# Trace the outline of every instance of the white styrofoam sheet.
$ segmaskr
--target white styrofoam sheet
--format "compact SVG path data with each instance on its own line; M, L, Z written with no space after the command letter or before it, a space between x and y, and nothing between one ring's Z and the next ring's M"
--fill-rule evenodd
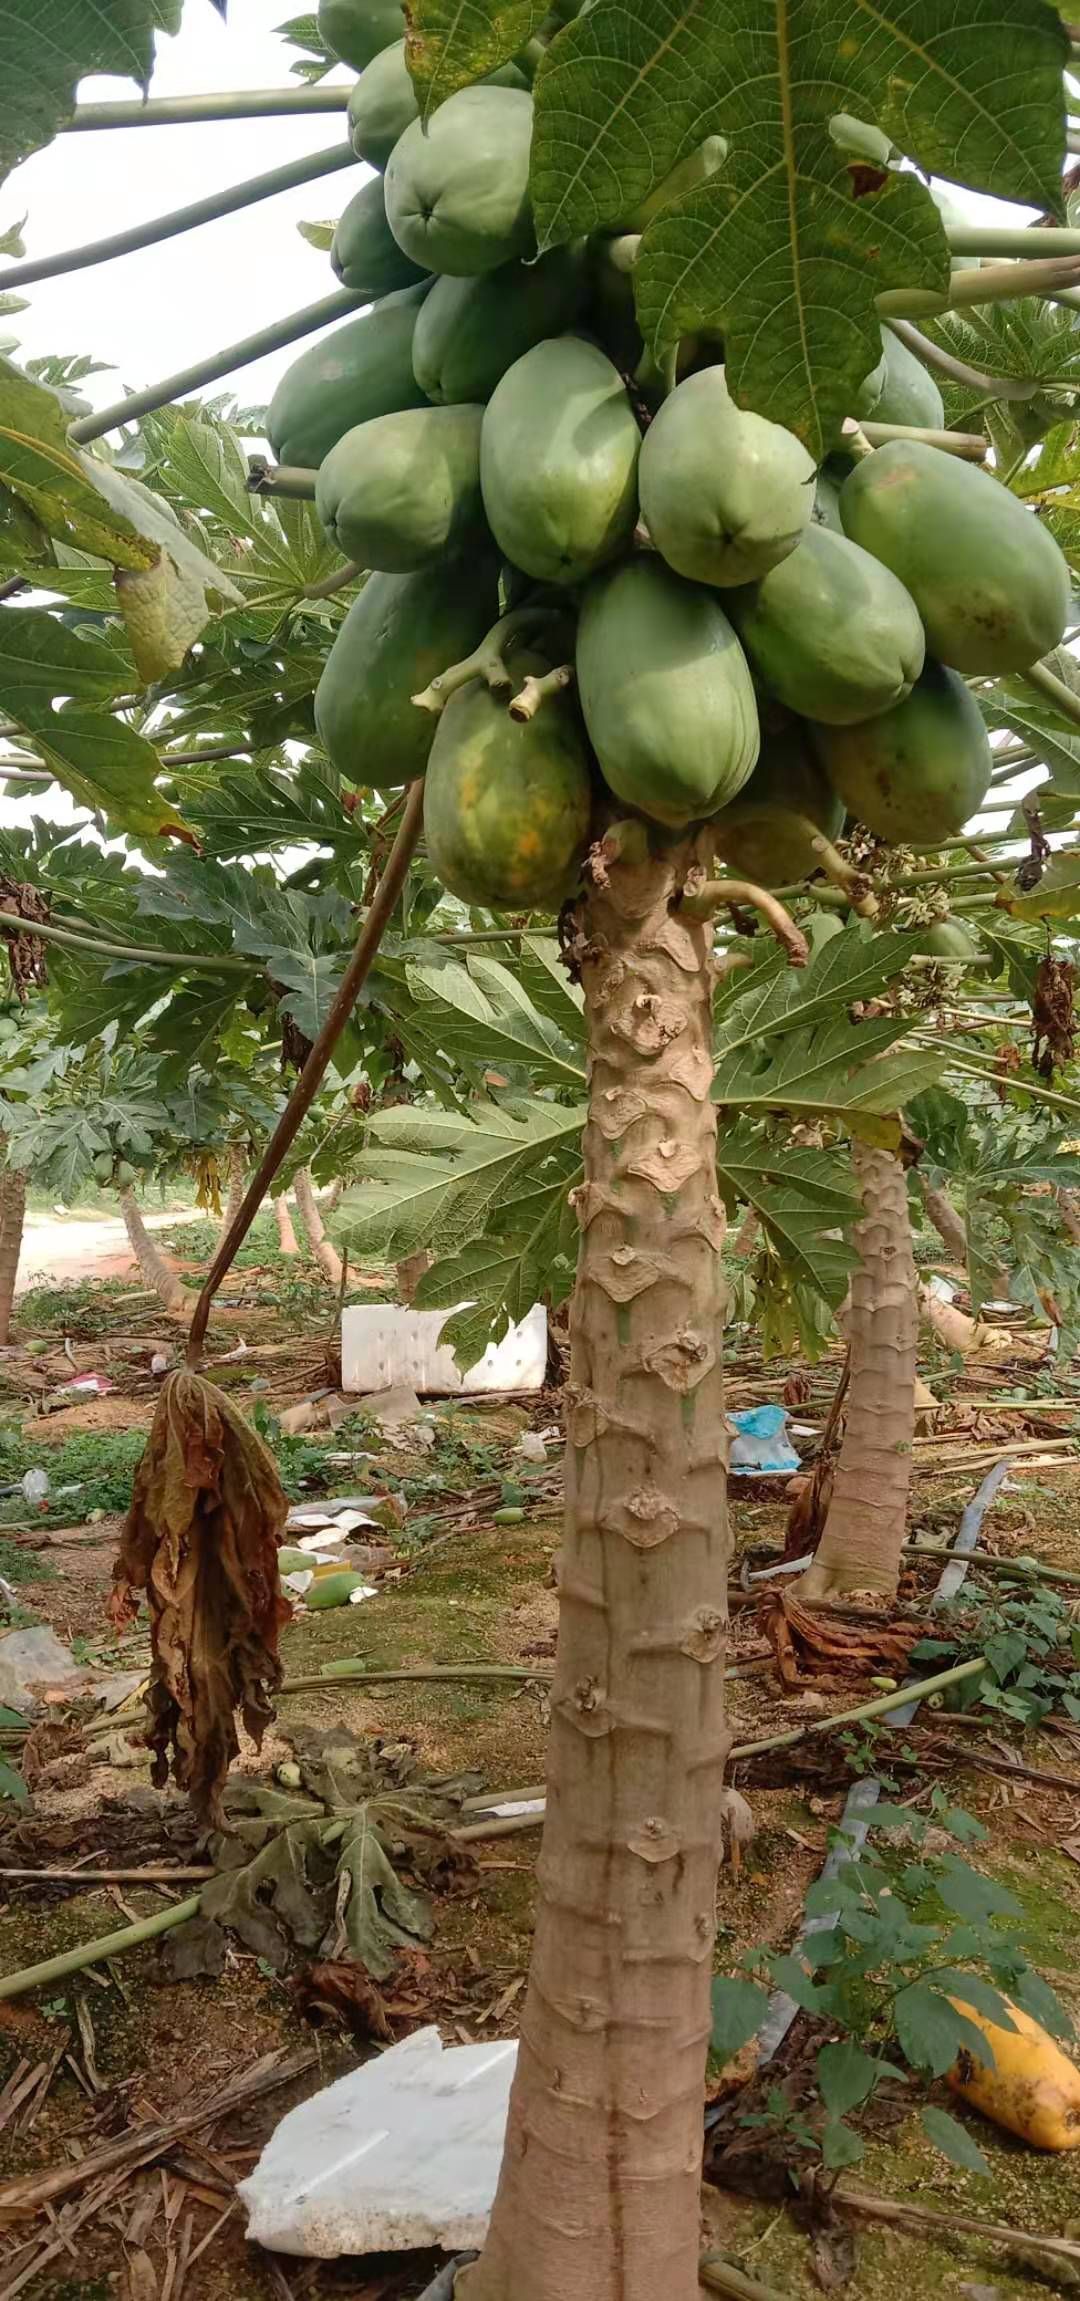
M408 1384L419 1394L472 1395L515 1390L540 1390L545 1383L547 1358L547 1320L545 1308L538 1304L496 1344L489 1345L479 1363L462 1375L449 1346L440 1345L439 1335L451 1312L445 1309L419 1310L401 1305L375 1303L347 1306L342 1313L342 1388L348 1395L368 1394Z
M512 2039L444 2050L437 2028L424 2028L285 2114L238 2192L249 2214L247 2237L272 2251L321 2259L433 2247L453 2253L482 2246L496 2188L517 2046Z

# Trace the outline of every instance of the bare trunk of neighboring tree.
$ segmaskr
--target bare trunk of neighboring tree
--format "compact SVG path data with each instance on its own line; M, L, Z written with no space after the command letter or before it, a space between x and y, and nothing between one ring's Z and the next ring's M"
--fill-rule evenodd
M7 1166L0 1175L0 1347L9 1345L15 1287L23 1236L27 1183L25 1171Z
M952 1259L963 1267L967 1264L967 1235L965 1223L945 1190L932 1187L925 1176L916 1168L917 1182L926 1212Z
M299 1256L299 1248L286 1197L282 1195L271 1199L277 1225L279 1249L283 1256L292 1257Z
M231 1143L228 1152L228 1189L223 1215L219 1243L225 1238L238 1211L244 1195L247 1161L244 1147L238 1143Z
M864 1590L889 1594L896 1590L906 1529L914 1431L917 1334L916 1281L905 1173L892 1152L854 1141L851 1154L864 1210L854 1227L853 1242L859 1256L842 1319L851 1353L846 1422L825 1527L815 1559L797 1585L799 1596L813 1601L835 1593Z
M140 1272L146 1284L155 1291L167 1312L172 1316L184 1316L186 1308L186 1294L181 1282L165 1261L145 1225L132 1188L126 1188L119 1193L119 1200L127 1236Z
M344 1188L344 1179L338 1175L332 1181L323 1199L322 1210L325 1216L330 1216L336 1211L341 1199Z
M306 1168L299 1168L294 1176L293 1189L297 1209L311 1252L333 1286L340 1289L343 1275L342 1263L333 1244L326 1236L320 1211L315 1198L310 1170Z
M741 1259L748 1259L755 1250L760 1230L759 1216L754 1208L748 1208L733 1243L733 1252Z
M717 1197L711 1042L711 931L674 908L695 849L684 840L656 859L612 861L577 909L577 930L588 1027L590 1100L584 1139L585 1183L574 1193L581 1235L567 1394L567 1512L559 1579L560 1624L536 1931L499 2187L483 2257L456 2281L463 2301L697 2301L702 2117L723 1773L727 1542L720 1334L722 1210Z

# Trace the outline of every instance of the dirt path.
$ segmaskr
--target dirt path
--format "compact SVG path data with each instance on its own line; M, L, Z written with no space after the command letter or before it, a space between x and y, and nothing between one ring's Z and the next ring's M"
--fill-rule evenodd
M131 1278L137 1271L121 1218L94 1214L62 1216L30 1212L27 1216L15 1294L22 1294L35 1284L112 1277ZM171 1230L180 1225L202 1219L196 1210L184 1209L143 1213L148 1230Z

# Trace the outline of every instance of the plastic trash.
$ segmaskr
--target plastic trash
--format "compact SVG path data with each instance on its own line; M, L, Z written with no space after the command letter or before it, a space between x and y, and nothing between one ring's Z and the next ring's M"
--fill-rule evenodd
M787 1475L801 1467L800 1457L791 1444L787 1429L788 1415L782 1406L769 1404L733 1413L728 1418L735 1434L732 1441L729 1468L732 1475Z
M514 1451L525 1460L537 1464L547 1463L547 1448L545 1438L542 1433L526 1429L518 1438Z
M496 2188L517 2045L509 2039L444 2050L437 2028L424 2028L286 2113L238 2191L249 2215L247 2238L272 2251L321 2259L433 2247L456 2253L482 2246Z
M482 1394L497 1391L541 1390L545 1384L547 1363L547 1317L543 1306L537 1305L496 1344L490 1344L478 1362L463 1374L450 1347L439 1340L451 1310L419 1310L397 1304L348 1305L342 1313L342 1390L352 1394L377 1393L408 1384L414 1391L439 1394Z
M70 1692L74 1683L86 1680L85 1666L76 1663L70 1651L46 1624L15 1630L0 1637L0 1704L22 1711L32 1709L47 1689L58 1686Z
M20 1489L26 1502L32 1506L40 1506L46 1499L50 1490L50 1480L47 1472L40 1468L33 1468L25 1473L20 1483Z

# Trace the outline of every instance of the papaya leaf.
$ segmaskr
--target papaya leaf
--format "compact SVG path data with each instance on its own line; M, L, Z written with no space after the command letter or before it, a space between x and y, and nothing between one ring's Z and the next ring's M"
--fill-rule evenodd
M992 0L975 0L961 19L928 0L871 8L868 0L824 0L818 8L759 10L731 0L680 10L673 0L599 0L555 38L537 75L532 190L540 248L605 228L626 229L645 200L714 133L728 140L727 159L709 179L662 209L646 229L635 275L642 332L658 354L697 328L720 331L734 397L795 431L817 457L826 450L880 352L875 298L888 288L916 288L943 298L949 280L944 228L927 192L912 174L856 160L833 139L832 124L840 114L871 124L924 170L1058 212L1063 126L1064 28L1041 0L1022 0L1004 25ZM419 25L441 0L415 0Z
M928 2105L920 2111L921 2122L929 2140L952 2164L962 2169L980 2174L989 2174L991 2169L986 2157L974 2139L959 2121L936 2105Z
M361 1807L342 1842L339 1857L339 1877L350 1886L342 1920L347 1946L376 1980L385 1978L392 1970L399 1947L415 1948L419 1942L429 1940L434 1929L433 1913L427 1897L406 1889L395 1874L374 1816L369 1807Z
M64 0L4 0L0 15L0 176L50 140L74 112L78 83L87 75L102 74L134 81L145 93L153 70L156 31L175 34L180 28L181 0L110 0L109 6L73 6Z
M1036 886L1027 891L1010 888L1001 889L998 900L1011 917L1021 920L1052 919L1070 919L1080 916L1080 849L1066 849L1055 852Z
M410 6L407 17L406 56L424 120L454 91L482 78L518 55L549 13L546 0L423 0L423 4Z
M720 1190L732 1209L738 1200L755 1209L785 1268L788 1284L807 1287L835 1308L842 1299L856 1256L842 1237L828 1235L850 1225L860 1208L847 1154L792 1146L784 1139L768 1144L745 1119L720 1126L717 1149L717 1171Z

